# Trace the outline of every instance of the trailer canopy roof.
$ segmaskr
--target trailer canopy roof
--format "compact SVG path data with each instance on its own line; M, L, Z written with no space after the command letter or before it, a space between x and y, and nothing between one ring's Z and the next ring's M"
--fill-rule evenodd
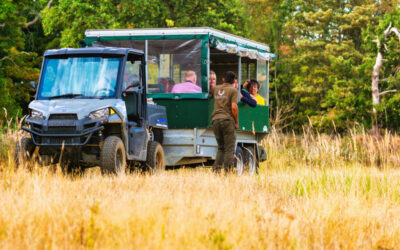
M208 36L210 42L210 46L222 51L229 53L236 54L242 57L248 57L252 59L271 60L276 56L270 52L270 49L268 45L264 44L244 38L211 28L205 27L203 28L163 28L141 29L124 29L102 30L88 30L85 32L86 38L92 41L101 40L150 40L175 39L193 39Z

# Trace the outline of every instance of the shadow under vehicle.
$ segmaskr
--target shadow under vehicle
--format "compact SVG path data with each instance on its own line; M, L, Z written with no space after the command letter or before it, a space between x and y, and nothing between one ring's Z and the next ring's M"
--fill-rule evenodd
M209 84L210 70L216 71L217 83L221 83L224 73L229 70L235 72L238 77L238 82L242 83L244 79L257 79L261 86L259 94L266 100L266 105L253 108L239 101L239 128L236 132L237 136L236 145L236 158L235 163L238 174L245 172L256 173L259 162L266 160L266 151L259 143L267 134L269 130L269 63L274 57L267 45L210 28L165 28L161 29L91 30L85 31L86 39L82 42L82 46L97 47L122 47L143 50L146 63L145 73L147 88L147 97L159 105L166 107L169 128L163 131L163 140L162 145L165 153L167 166L173 166L193 164L210 164L216 158L217 144L212 130L211 117L213 110L213 99L209 97ZM202 90L198 93L171 93L171 88L178 83L182 83L185 74L189 69L197 74L197 84Z
M80 48L78 49L63 49L49 50L45 52L35 98L29 105L29 113L23 122L27 125L22 129L30 133L31 137L22 138L16 145L15 158L17 164L33 155L34 151L38 153L41 159L59 162L67 172L79 167L84 167L100 166L102 173L122 173L129 162L135 162L143 168L155 171L165 169L164 151L161 145L162 141L163 130L167 129L166 108L147 101L147 88L145 73L145 54L141 51L128 48Z

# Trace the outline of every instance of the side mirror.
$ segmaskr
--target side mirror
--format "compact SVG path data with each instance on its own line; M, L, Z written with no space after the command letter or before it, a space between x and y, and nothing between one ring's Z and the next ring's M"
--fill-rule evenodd
M36 85L35 81L31 81L30 84L30 86L35 89L36 89Z

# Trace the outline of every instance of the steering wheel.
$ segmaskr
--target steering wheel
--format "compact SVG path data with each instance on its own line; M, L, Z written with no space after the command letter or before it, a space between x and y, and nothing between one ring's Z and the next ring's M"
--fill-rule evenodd
M111 88L103 88L96 90L94 94L96 96L110 96L114 94L115 90Z

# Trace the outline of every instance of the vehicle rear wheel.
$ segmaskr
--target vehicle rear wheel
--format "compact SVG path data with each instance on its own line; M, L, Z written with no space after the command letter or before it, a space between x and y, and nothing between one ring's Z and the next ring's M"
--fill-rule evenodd
M126 163L126 157L124 144L120 138L116 136L110 136L105 139L100 155L101 163L101 170L102 174L121 174L125 173Z
M31 138L23 137L20 141L16 143L14 157L14 159L16 166L17 167L27 161L30 160L36 147Z
M245 148L246 154L246 168L251 175L252 175L256 174L258 170L258 166L255 153L254 148L250 146Z
M235 169L238 175L242 175L244 171L244 156L242 148L239 146L237 146L235 155L234 164Z
M147 155L146 166L147 168L151 173L160 172L164 171L166 167L165 164L165 159L164 152L162 147L159 142L154 141L150 141L148 142Z

